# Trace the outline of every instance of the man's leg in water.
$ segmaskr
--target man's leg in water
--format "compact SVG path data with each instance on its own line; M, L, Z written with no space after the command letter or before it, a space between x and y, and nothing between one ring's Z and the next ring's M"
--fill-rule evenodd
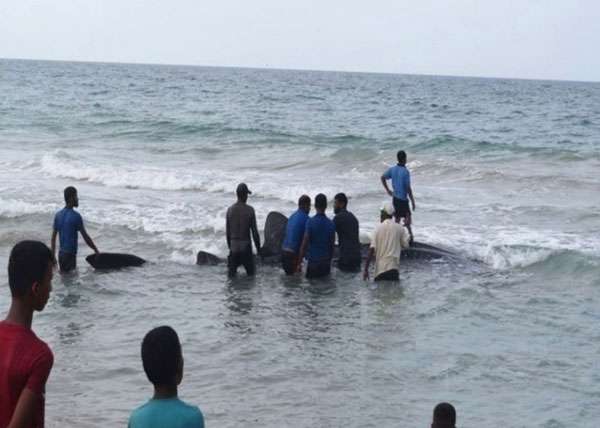
M414 240L413 234L411 226L411 213L409 210L406 214L404 223L405 226L408 230L410 238L410 244L411 246Z
M243 254L242 263L245 269L248 276L254 276L255 274L255 266L254 255L253 255L251 247L249 247Z
M236 276L237 274L237 268L239 265L238 260L237 253L230 253L230 254L228 258L228 276L231 278Z

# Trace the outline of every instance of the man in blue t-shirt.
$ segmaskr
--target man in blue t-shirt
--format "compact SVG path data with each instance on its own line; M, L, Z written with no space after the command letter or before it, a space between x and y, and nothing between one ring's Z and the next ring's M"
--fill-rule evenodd
M306 223L309 218L308 214L311 207L311 201L310 197L306 195L302 195L298 201L298 208L290 217L287 222L285 238L282 244L282 266L287 276L295 273L298 260L298 255L305 232Z
M65 208L56 213L54 220L51 242L51 252L56 262L56 238L58 233L60 246L58 262L61 273L66 273L76 268L76 258L78 247L78 232L80 232L88 246L97 254L99 252L96 246L86 231L81 216L74 208L78 206L78 198L77 191L75 187L70 186L64 189Z
M317 212L313 217L308 219L306 223L304 236L298 258L296 271L301 271L301 262L308 249L306 276L308 278L316 278L326 276L330 274L331 264L335 239L335 224L325 214L327 206L327 197L323 194L318 194L315 198L315 208Z
M412 203L413 212L416 208L411 186L410 173L406 167L407 155L402 149L397 154L398 164L388 169L381 177L381 181L388 195L392 196L396 222L400 222L400 218L404 218L404 224L408 229L410 236L410 241L413 242L413 235L411 227L411 212L409 206L408 197ZM387 179L392 181L393 192L388 188Z

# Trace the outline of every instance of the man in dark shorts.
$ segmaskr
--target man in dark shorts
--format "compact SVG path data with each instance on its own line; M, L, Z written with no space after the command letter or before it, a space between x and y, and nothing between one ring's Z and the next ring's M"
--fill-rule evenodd
M356 272L360 271L361 263L361 250L359 236L359 223L355 216L347 210L348 199L344 193L338 193L334 199L334 210L335 216L333 220L335 226L335 230L338 236L339 250L338 269L348 272Z
M290 217L287 222L285 238L282 244L282 266L287 276L295 273L298 260L298 255L305 232L306 223L309 218L309 214L311 206L311 201L310 197L306 195L302 195L298 201L298 208Z
M10 254L8 265L8 280L11 296L11 305L5 320L0 323L0 427L44 427L45 386L53 364L53 354L47 344L38 338L32 329L33 313L44 309L52 289L54 259L50 249L43 243L36 241L22 241L15 245Z
M413 212L416 208L411 186L410 173L406 167L407 155L402 149L397 154L397 158L398 162L396 166L391 167L381 176L381 181L388 195L393 196L393 204L395 211L395 218L396 222L400 222L400 218L404 218L404 224L408 229L410 236L410 241L413 242L413 235L411 227L411 212L409 207L408 198L411 200ZM392 180L393 193L388 187L387 180Z
M301 262L308 249L306 276L308 278L317 278L327 276L330 274L335 238L335 225L325 214L327 206L327 197L323 194L318 194L315 198L315 204L316 214L307 221L304 236L299 254L296 271L301 271Z
M60 245L58 261L61 273L67 273L75 269L78 246L78 231L82 236L87 245L97 254L99 251L91 238L86 232L81 215L73 209L78 207L78 195L75 187L70 186L64 189L64 193L65 207L55 215L51 240L51 251L54 258L56 253L56 237L59 236L59 241Z
M253 276L255 273L255 265L250 236L251 232L258 254L260 251L260 238L257 227L254 208L246 203L248 196L251 192L245 183L240 183L236 188L237 202L228 208L226 216L226 234L227 244L230 251L228 259L228 273L229 277L236 277L238 266L243 265L248 276Z

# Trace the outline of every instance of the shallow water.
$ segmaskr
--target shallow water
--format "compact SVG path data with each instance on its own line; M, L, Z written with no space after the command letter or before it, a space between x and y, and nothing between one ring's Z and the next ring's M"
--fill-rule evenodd
M130 411L151 395L139 358L141 338L152 326L172 324L182 339L186 370L180 396L202 407L208 426L428 426L433 405L445 399L457 406L460 426L594 427L600 415L600 380L597 367L600 284L600 84L582 83L156 66L0 61L0 214L0 264L5 266L11 245L27 236L48 241L54 211L61 207L62 189L71 183L80 189L80 210L100 250L135 253L151 261L146 267L107 273L93 272L83 260L88 251L82 241L77 275L56 278L49 306L34 320L34 328L55 352L55 365L47 388L47 425L88 427L125 425ZM225 255L224 214L238 181L246 181L254 192L251 199L261 225L271 209L290 214L298 195L346 191L366 242L385 198L378 178L400 148L407 149L417 203L414 229L418 240L454 248L464 259L459 262L402 262L400 285L367 285L358 276L335 272L331 280L312 283L300 278L285 278L277 267L261 267L256 279L226 280L224 267L195 267L194 256L199 249ZM1 277L0 306L6 309L9 299L5 276Z

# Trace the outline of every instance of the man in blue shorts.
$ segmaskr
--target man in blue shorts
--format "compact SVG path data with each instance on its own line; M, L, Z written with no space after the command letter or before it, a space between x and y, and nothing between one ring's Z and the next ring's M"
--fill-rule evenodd
M302 195L298 201L298 208L290 217L287 223L285 237L282 246L282 266L287 276L295 273L298 260L298 255L305 232L306 223L309 218L309 214L311 206L311 201L310 197L306 195Z
M315 198L315 204L316 214L307 220L303 239L298 258L296 271L301 271L301 262L308 249L306 276L308 278L317 278L326 276L330 274L335 238L335 227L333 222L325 214L327 206L327 197L323 194L318 194Z
M400 218L404 218L404 224L408 229L410 236L410 241L413 242L413 235L411 227L411 212L409 207L408 198L411 200L413 212L416 208L411 186L410 173L406 167L407 155L402 149L397 154L398 164L388 169L381 177L381 181L388 195L393 196L393 204L395 211L395 218L396 222L400 222ZM392 180L393 193L388 187L387 180Z
M76 258L78 247L78 232L80 232L86 243L95 253L99 253L98 249L86 231L81 216L74 208L78 206L78 197L76 187L68 186L64 191L65 208L56 213L54 220L51 242L51 251L55 261L56 259L56 238L58 233L60 245L58 262L61 273L66 273L75 269L76 265Z

